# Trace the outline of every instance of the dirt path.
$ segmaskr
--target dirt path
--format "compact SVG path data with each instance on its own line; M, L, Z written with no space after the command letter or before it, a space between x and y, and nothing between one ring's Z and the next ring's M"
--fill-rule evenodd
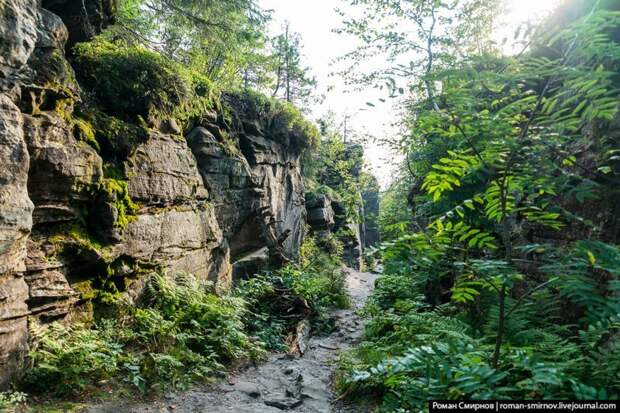
M237 412L242 413L275 413L285 411L304 413L351 412L356 411L334 404L334 396L331 390L331 376L335 367L335 360L340 352L347 349L358 340L362 332L362 322L355 312L362 306L372 289L376 275L347 270L347 288L353 304L350 309L333 311L332 315L336 321L336 330L328 336L310 337L308 348L303 357L278 354L271 355L267 361L259 365L236 373L220 384L167 395L163 400L146 405L124 406L99 406L86 409L84 413L118 413L122 412L141 413L167 412L190 413L202 412L209 413Z

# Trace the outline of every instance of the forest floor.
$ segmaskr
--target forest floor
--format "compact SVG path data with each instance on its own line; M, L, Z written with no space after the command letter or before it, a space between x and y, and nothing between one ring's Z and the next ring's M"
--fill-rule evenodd
M346 285L351 301L351 308L334 310L331 314L336 326L335 330L328 335L314 336L310 337L307 350L302 357L279 353L271 354L265 362L232 373L219 384L197 387L187 391L168 393L162 399L145 404L131 405L107 404L85 408L82 413L158 413L162 412L189 413L201 412L210 413L235 412L244 413L273 413L285 411L304 413L345 413L360 412L360 408L342 405L332 391L332 379L337 365L336 360L339 354L348 349L359 340L363 330L363 322L356 312L363 305L373 288L376 275L346 269Z

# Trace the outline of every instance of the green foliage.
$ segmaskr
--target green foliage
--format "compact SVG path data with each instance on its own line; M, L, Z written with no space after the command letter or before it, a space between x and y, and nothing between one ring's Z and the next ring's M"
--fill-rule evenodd
M620 309L618 286L620 257L615 219L616 207L599 207L616 202L619 172L613 159L618 143L612 122L617 121L619 91L616 85L620 56L617 35L620 19L618 12L599 10L593 2L581 17L560 27L545 25L532 30L531 48L516 58L470 53L457 60L438 55L433 67L427 65L425 73L412 73L412 90L426 89L407 102L405 124L408 130L398 143L406 154L401 182L394 183L383 203L388 207L381 218L387 241L378 248L385 269L365 312L371 317L362 343L344 359L339 385L348 395L375 394L381 411L421 410L429 399L557 398L604 399L617 397L620 369L614 358L618 351L616 326ZM383 10L392 17L398 10L390 2L359 2ZM440 48L445 41L426 34ZM398 18L426 12L420 8ZM380 45L388 50L396 47L394 42ZM593 208L603 214L594 217Z
M583 321L586 325L601 322L605 322L610 318L620 313L620 298L618 298L620 289L620 247L611 245L598 241L583 240L578 242L572 250L566 252L562 251L557 251L550 257L550 262L542 268L546 273L557 276L560 281L557 285L560 295L579 307L583 313ZM556 256L560 256L559 261L555 262L551 261Z
M74 324L70 326L55 324L48 328L33 326L32 335L36 346L31 349L30 357L32 365L21 384L28 391L59 396L80 396L94 392L101 387L114 388L124 385L140 393L150 392L163 386L184 387L193 382L202 381L221 373L228 365L243 360L256 360L265 356L265 348L283 350L287 336L300 320L310 316L314 329L323 330L330 327L328 312L331 307L348 305L344 284L344 276L337 259L320 252L321 259L305 263L303 267L291 265L278 271L268 272L241 283L233 293L217 296L213 294L211 284L186 274L178 274L174 278L154 273L148 281L139 308L126 302L118 295L114 301L116 308L115 319L101 318L94 325Z
M409 173L401 170L386 190L381 193L380 201L379 214L377 218L380 235L382 240L388 240L396 238L403 235L408 232L414 230L413 225L414 212L409 204L408 197L413 183ZM415 209L420 212L420 207Z
M105 112L123 119L136 123L136 119L163 119L171 117L186 122L189 118L199 116L213 105L212 86L207 78L167 59L157 53L140 46L131 46L105 41L101 37L90 42L77 45L75 49L75 59L77 71L83 82L95 95Z
M301 107L307 107L310 102L310 98L317 85L316 79L308 76L310 71L308 67L303 67L301 61L301 39L300 35L291 31L288 21L285 25L284 32L272 39L272 46L275 63L275 68L276 76L274 90L272 94L275 97L280 97L287 102L291 102L295 103Z
M157 384L181 387L198 380L203 380L224 369L225 365L237 360L261 358L264 353L261 343L252 341L246 332L244 321L246 314L246 304L241 297L228 296L218 297L211 293L211 286L188 275L179 274L174 280L161 275L153 275L148 284L147 305L138 308L120 303L123 315L117 319L102 319L93 326L78 324L67 326L57 323L46 329L36 328L33 332L37 345L31 352L32 367L27 372L22 386L30 391L50 393L56 395L76 395L95 389L103 383L117 385L124 382L143 393Z
M613 398L617 391L616 383L618 372L614 362L611 368L600 362L599 350L608 356L618 351L617 344L612 340L599 347L601 336L613 330L615 321L593 325L575 337L570 329L555 328L543 317L544 305L549 306L549 296L538 297L524 311L514 313L508 336L512 344L507 347L502 365L496 369L490 363L494 333L489 337L473 327L468 319L463 318L458 304L446 304L434 308L425 303L426 280L422 271L405 275L388 274L379 278L376 288L364 311L371 319L366 326L363 341L356 349L341 359L342 370L338 380L339 390L354 394L373 394L380 398L379 411L391 412L400 409L416 410L425 408L428 399L447 399L540 398L548 397L569 398ZM599 366L601 373L596 379L590 375L591 366ZM492 309L486 316L491 323L498 318ZM496 325L489 330L496 330Z
M161 52L167 59L176 61L212 79L222 88L231 88L244 84L248 86L260 86L269 82L265 77L265 72L270 71L272 64L266 45L265 26L270 14L261 10L253 0L206 1L196 0L121 0L119 7L119 24L109 29L105 36L112 38L121 38L132 44L138 44Z
M311 236L303 242L301 263L297 265L290 265L279 270L267 272L242 282L239 287L239 293L249 304L251 311L247 321L251 331L256 334L272 348L283 348L283 338L295 327L295 323L305 317L310 317L313 328L320 331L331 328L328 311L333 307L344 308L349 305L344 283L345 279L338 255L331 255L324 248L320 248ZM340 254L343 248L339 246Z
M183 345L199 353L206 354L215 353L220 360L229 361L239 359L256 357L260 352L249 340L243 332L243 319L245 303L239 298L228 296L218 297L211 293L209 284L197 281L194 277L181 275L173 282L168 278L156 274L149 285L149 294L154 309L160 312L165 320L171 322L179 332L185 332L183 339Z
M0 392L0 409L9 411L10 408L16 408L21 405L25 404L27 400L27 394L20 392L14 392Z
M369 185L375 178L364 171L364 156L362 144L354 143L345 143L340 135L333 130L333 126L322 121L323 136L317 151L311 153L304 159L303 166L308 188L307 196L308 200L319 194L328 194L330 198L343 204L345 217L347 222L356 223L362 222L364 217L359 214L363 206L361 191Z
M494 44L489 41L497 14L503 9L498 1L486 1L468 0L451 3L414 0L404 3L379 0L350 0L346 2L357 11L349 14L341 10L343 25L336 32L356 37L359 41L358 46L339 59L347 64L341 73L348 83L362 87L374 86L386 91L391 96L403 95L407 92L424 95L433 100L432 71L436 67L446 67L453 63L459 56L487 52L495 49ZM386 63L368 66L367 61Z
M229 110L242 121L248 119L260 119L267 134L273 139L283 143L300 153L305 150L316 149L319 143L319 133L315 126L304 118L303 114L294 106L288 102L283 102L254 91L247 89L241 92L230 94L225 99L229 106Z
M113 326L109 323L105 323L96 329L90 329L81 324L76 324L72 326L55 325L44 331L37 327L33 326L33 334L37 340L37 347L31 349L30 356L33 366L27 373L24 382L29 391L39 392L50 391L59 395L76 394L102 380L109 380L119 372L120 368L119 362L123 351L123 344L113 337Z
M100 151L100 147L95 137L95 133L91 124L86 121L82 119L77 118L73 120L73 133L76 138L80 141L86 142L93 147L96 151Z

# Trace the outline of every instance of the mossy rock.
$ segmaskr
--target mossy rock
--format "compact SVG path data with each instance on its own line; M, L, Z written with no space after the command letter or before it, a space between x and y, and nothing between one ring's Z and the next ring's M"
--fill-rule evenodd
M139 144L147 141L149 136L149 129L144 120L140 117L136 117L133 122L129 122L117 117L110 116L97 109L87 108L82 107L78 109L79 115L85 119L92 128L93 136L101 155L107 162L120 164L132 154Z
M91 201L85 214L85 222L89 234L93 234L94 238L99 242L103 244L107 244L120 242L122 232L130 222L136 218L138 207L129 196L128 185L121 171L112 165L108 164L105 167L105 178L100 182L91 186L88 190Z
M95 132L92 125L87 121L83 119L79 118L73 118L73 134L76 139L88 143L92 147L98 152L100 151L100 146L98 142L95 137Z
M84 87L94 95L104 112L127 121L133 121L139 117L151 121L174 118L184 123L193 117L198 117L214 105L213 88L209 79L197 73L188 70L157 53L140 46L130 46L114 43L98 38L92 41L75 45L75 63L76 71Z
M226 94L223 98L228 116L232 118L231 122L238 122L247 133L259 133L285 145L294 151L300 154L303 150L318 147L320 139L319 131L312 123L305 119L302 113L292 104L278 100L250 90L245 90L241 92Z

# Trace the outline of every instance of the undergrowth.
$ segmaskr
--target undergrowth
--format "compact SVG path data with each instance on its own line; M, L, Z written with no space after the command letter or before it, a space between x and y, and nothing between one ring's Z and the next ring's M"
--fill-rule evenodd
M287 339L299 321L309 318L315 331L330 329L329 307L348 305L343 274L337 258L320 252L321 259L309 263L304 259L279 270L269 271L242 282L231 292L220 296L213 294L211 284L186 274L178 274L174 277L154 273L149 280L138 306L118 299L114 318L100 318L92 324L78 323L67 325L56 323L44 328L33 323L30 328L33 342L29 358L31 365L17 387L42 397L70 397L81 399L97 396L113 389L127 391L136 395L158 392L165 388L184 388L194 382L215 379L235 364L263 359L268 349L286 351Z
M288 266L277 271L269 271L254 278L241 282L238 288L238 294L248 302L251 309L246 320L250 332L257 335L272 349L284 349L287 334L294 328L295 324L305 318L310 318L314 331L319 332L329 331L332 327L328 309L335 307L343 308L349 305L344 283L345 279L340 262L341 245L336 245L326 251L318 245L314 237L309 237L302 246L300 263Z
M377 287L363 311L370 319L365 328L363 340L354 350L342 356L340 362L341 367L337 383L339 390L350 397L366 399L371 394L379 405L377 411L383 412L424 410L431 399L530 399L535 398L574 399L614 399L620 395L620 367L619 361L620 345L613 337L620 327L620 317L611 311L599 312L600 317L583 320L580 325L567 324L559 319L563 306L592 301L582 306L586 315L599 307L611 308L617 298L609 297L606 304L591 293L576 294L590 289L596 278L584 270L569 283L558 284L559 290L539 292L533 295L512 314L506 327L506 341L501 362L496 369L491 363L497 315L492 293L483 291L476 302L465 305L454 301L439 305L430 305L426 297L428 279L426 274L400 263L402 271L394 271L379 278ZM578 257L574 252L570 261L571 269L579 268Z
M160 275L153 275L148 285L145 305L137 308L119 303L121 316L116 319L101 319L93 325L77 324L70 326L56 324L47 329L33 328L36 345L30 353L31 366L23 380L23 388L36 393L45 393L61 396L95 393L101 386L114 386L126 382L141 393L165 385L184 387L193 381L206 379L224 370L226 365L235 361L259 359L264 353L264 344L251 339L245 332L244 317L246 311L245 302L239 297L213 295L209 284L198 280L192 276L180 274L173 279Z

